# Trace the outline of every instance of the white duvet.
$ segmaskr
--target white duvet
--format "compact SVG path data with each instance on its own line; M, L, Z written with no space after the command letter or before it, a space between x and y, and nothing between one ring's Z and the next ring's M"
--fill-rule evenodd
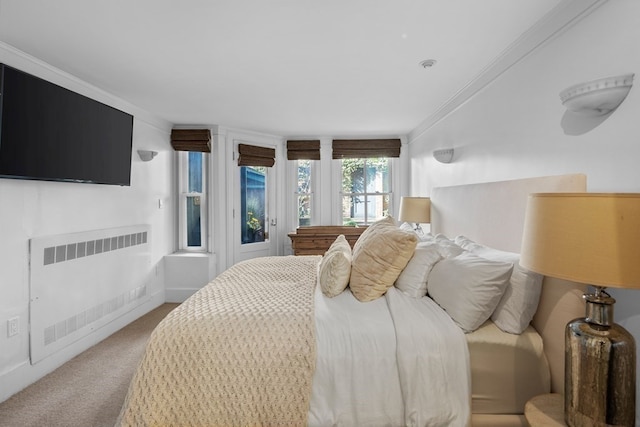
M356 300L348 289L334 298L326 298L317 285L315 297L315 311L317 342L317 359L313 382L309 420L309 426L467 426L470 422L471 389L468 347L463 333L440 307L429 298L415 299L392 287L384 297L364 304Z

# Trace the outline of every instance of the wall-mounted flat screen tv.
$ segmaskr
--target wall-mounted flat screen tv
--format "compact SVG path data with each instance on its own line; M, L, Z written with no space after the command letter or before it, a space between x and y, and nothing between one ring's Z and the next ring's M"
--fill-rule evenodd
M130 185L132 148L133 116L124 112L4 64L0 64L0 177L9 178L62 181L119 185Z

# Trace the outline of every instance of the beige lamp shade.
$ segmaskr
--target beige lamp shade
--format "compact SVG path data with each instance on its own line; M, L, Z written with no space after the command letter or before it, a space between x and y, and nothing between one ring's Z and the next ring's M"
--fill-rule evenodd
M430 198L426 197L402 197L401 199L399 215L398 219L401 221L417 223L430 223L430 209L431 205Z
M630 193L539 193L529 195L524 228L520 263L523 267L542 274L575 282L605 287L640 288L640 194Z

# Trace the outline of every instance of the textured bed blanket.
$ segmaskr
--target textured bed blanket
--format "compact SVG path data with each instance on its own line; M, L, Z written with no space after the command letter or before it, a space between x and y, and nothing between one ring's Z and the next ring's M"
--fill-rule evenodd
M236 264L171 312L158 326L150 338L145 354L131 383L118 423L123 426L208 426L305 425L307 420L316 357L314 315L314 292L319 256L300 257L286 256L260 258Z

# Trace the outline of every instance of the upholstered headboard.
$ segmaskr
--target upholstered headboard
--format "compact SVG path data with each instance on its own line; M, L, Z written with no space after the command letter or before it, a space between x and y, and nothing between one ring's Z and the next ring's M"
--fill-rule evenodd
M582 174L567 175L533 178L496 182L434 188L431 195L431 231L452 237L463 235L473 240L501 250L519 253L528 194L539 192L586 192L586 176ZM584 316L584 305L582 301L583 286L545 277L539 307L532 323L543 339L547 358L550 366L552 391L562 393L564 389L564 327L571 319Z

